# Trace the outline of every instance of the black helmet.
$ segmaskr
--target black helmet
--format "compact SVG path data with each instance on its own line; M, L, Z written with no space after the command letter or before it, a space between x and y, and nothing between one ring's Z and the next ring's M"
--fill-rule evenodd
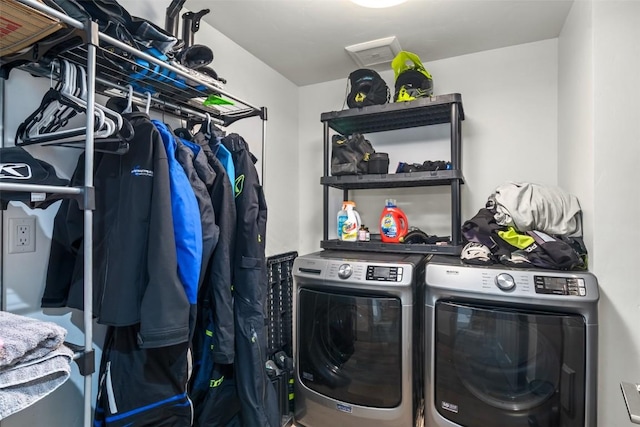
M359 69L352 72L348 78L350 83L351 89L347 97L347 104L350 108L363 107L373 105L385 104L389 101L390 95L389 89L385 82L376 71L369 69Z
M422 64L419 57L415 54L410 52L400 51L391 63L395 74L395 85L394 102L399 102L410 101L422 97L427 97L433 95L433 82L432 77Z

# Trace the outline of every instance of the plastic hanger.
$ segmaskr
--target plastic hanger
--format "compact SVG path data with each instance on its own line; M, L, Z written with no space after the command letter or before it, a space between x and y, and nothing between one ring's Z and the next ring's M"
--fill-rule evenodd
M76 90L83 91L78 88L76 74L76 67L71 65L66 59L59 62L59 63L64 82L61 90L55 93L50 90L46 95L48 100L58 100L60 104L64 105L64 108L56 111L53 115L55 125L49 122L49 116L46 117L46 127L40 126L40 118L38 114L29 116L26 126L21 125L18 130L16 141L21 140L23 145L33 144L86 134L86 127L58 130L48 133L46 129L65 127L69 118L69 113L61 113L69 107L78 112L86 113L87 105L86 101L79 98L75 95ZM102 129L105 124L105 115L103 110L98 108L94 109L97 122L94 127L96 131ZM43 107L43 102L39 109Z
M22 123L18 129L16 141L22 140L17 145L39 144L54 145L77 148L84 148L86 140L86 127L71 129L56 130L67 125L69 119L79 112L86 113L87 103L87 95L86 72L82 67L70 64L66 59L58 62L61 80L57 90L52 88L45 94L39 108ZM94 108L96 118L94 130L95 151L106 152L120 154L127 152L129 148L128 142L133 137L134 131L132 125L117 112L96 103Z
M146 95L145 113L148 114L150 113L151 101L151 93L147 91L143 93Z
M54 90L51 84L48 96L44 96L39 108L34 112L39 114L29 116L30 119L24 131L30 135L36 135L42 132L50 131L55 124L55 120L59 117L58 113L66 108L54 95L53 90L60 92L69 92L69 77L64 66L59 65L59 80ZM57 61L52 61L52 78L54 67Z
M123 111L124 114L127 114L132 113L133 109L133 85L129 84L125 86L128 89L127 104L124 110Z

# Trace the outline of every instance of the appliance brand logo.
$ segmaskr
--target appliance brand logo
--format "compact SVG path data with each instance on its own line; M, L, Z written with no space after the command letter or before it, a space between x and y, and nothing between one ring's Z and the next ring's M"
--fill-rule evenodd
M458 405L442 401L442 408L449 411L454 413L458 413Z
M0 163L0 179L28 180L32 177L32 173L31 169L29 165L24 163Z
M458 275L461 273L457 270L446 270L446 274L453 275Z
M348 405L338 403L336 406L337 410L347 413L352 413L352 407Z

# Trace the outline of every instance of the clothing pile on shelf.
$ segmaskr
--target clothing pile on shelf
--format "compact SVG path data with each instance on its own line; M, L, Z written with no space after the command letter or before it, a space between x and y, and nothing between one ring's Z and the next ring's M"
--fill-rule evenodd
M281 417L275 392L265 369L266 356L265 303L268 289L265 250L267 208L253 157L245 140L236 133L227 135L206 119L195 136L181 131L179 138L168 125L134 109L122 115L135 129L128 152L120 154L96 153L94 170L95 204L93 227L93 314L99 323L109 325L103 349L94 426L134 426L187 425L208 426L220 425L279 426ZM83 308L83 212L74 200L64 199L56 215L42 306ZM81 188L84 178L84 155L80 156L70 184Z
M469 264L484 265L499 263L512 267L569 270L587 270L587 252L582 237L582 212L578 199L559 188L529 183L507 183L498 187L488 199L486 206L462 225L462 233L468 242L461 252L462 261Z
M71 369L70 365L73 358L73 352L63 344L67 331L54 323L42 321L6 312L0 310L0 420L5 418L33 404L48 395L60 386L69 378Z

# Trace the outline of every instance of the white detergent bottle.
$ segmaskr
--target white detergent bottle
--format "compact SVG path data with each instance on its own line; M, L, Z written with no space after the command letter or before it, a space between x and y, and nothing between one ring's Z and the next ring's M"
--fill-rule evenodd
M344 241L357 241L358 231L361 224L361 220L359 215L355 208L355 203L352 201L344 201L341 211L338 212L337 221L337 225L338 239Z

